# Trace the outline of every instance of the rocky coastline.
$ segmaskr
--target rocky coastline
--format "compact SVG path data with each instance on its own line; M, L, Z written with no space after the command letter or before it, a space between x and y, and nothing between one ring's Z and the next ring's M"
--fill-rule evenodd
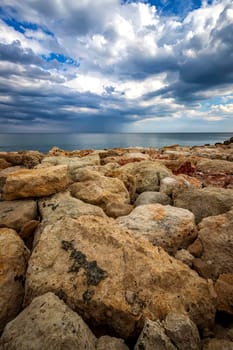
M221 144L187 147L176 145L164 147L160 149L135 147L114 149L65 151L55 147L46 154L35 151L0 152L0 350L50 350L54 349L107 350L229 350L233 349L233 137Z

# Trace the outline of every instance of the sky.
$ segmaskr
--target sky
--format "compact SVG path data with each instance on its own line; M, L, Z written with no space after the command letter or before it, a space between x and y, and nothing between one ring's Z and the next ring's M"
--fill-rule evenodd
M115 0L0 0L0 132L182 132L233 132L233 0L147 0L143 1Z

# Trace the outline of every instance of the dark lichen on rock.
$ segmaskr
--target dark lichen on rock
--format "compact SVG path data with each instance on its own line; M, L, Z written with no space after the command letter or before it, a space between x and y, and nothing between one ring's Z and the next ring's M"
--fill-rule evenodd
M88 303L92 298L94 294L94 291L92 290L86 290L83 294L83 296L82 296L85 303Z
M87 284L90 285L94 285L94 286L98 285L99 282L107 277L107 273L103 269L98 266L96 261L90 261L92 262L87 262L86 270L87 278Z

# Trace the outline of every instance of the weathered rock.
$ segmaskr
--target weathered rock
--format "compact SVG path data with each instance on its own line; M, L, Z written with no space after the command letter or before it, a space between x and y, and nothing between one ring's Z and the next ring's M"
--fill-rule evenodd
M227 340L217 339L207 339L209 340L205 340L203 344L203 350L233 350L233 342Z
M27 262L29 255L29 253L21 239L14 230L5 228L1 228L0 231L0 334L3 329L5 325L17 315L21 308L24 296L24 284Z
M79 315L72 311L65 303L52 293L47 293L34 299L30 305L25 309L12 321L6 326L0 341L0 350L38 350L45 349L52 350L56 349L61 350L65 349L70 350L78 349L79 350L95 350L96 339Z
M198 237L188 248L188 252L192 254L195 257L200 258L203 252L203 246L201 241Z
M172 343L169 338L165 333L165 331L160 322L158 321L153 322L147 319L145 323L144 327L142 331L134 348L134 350L167 350L177 350L177 348Z
M196 165L196 172L200 172L210 174L218 173L233 174L233 163L229 161L224 160L212 159L212 160L204 158L200 158Z
M70 186L70 191L73 196L85 202L99 206L106 210L106 205L111 202L128 204L130 201L129 193L125 187L123 182L116 178L112 178L108 177L102 175L97 172L89 171L90 177L88 177L88 172L85 177L79 177L80 181L75 183Z
M37 228L40 223L38 220L32 220L27 222L22 226L22 227L19 233L20 237L21 237L26 240L32 235Z
M201 343L199 334L196 325L188 318L190 317L177 313L169 313L166 318L164 324L165 333L176 347L177 349L182 350L197 350L201 349Z
M36 219L37 215L37 205L36 201L30 200L16 200L14 201L6 201L0 202L0 227L6 227L14 229L19 232L23 226L29 221Z
M216 188L212 187L201 189L190 189L182 191L177 193L174 199L174 205L177 207L185 208L189 210L194 213L196 222L199 223L203 218L216 215L221 214L229 210L233 204L233 190L229 189Z
M67 217L62 219L54 225L46 226L35 249L32 254L28 265L26 285L25 305L29 304L35 296L43 294L49 290L59 294L71 308L77 311L83 318L94 326L107 325L116 332L120 337L125 338L136 332L143 318L147 317L153 320L164 319L169 311L175 311L187 314L200 328L209 326L213 321L215 310L214 304L215 296L212 285L200 277L188 267L170 256L160 248L154 247L145 239L135 238L131 232L125 230L117 225L113 219L90 216L82 216L77 219Z
M152 191L145 191L147 192L142 192L137 198L135 202L135 206L143 205L148 204L156 204L156 203L160 204L165 205L171 204L171 198L166 195L166 194L158 192Z
M28 168L33 168L39 164L40 164L43 158L43 154L37 151L26 151L22 152L22 164Z
M140 161L142 162L130 163L123 166L119 169L122 173L126 173L135 177L136 181L136 192L141 193L147 191L159 191L160 182L164 177L168 177L173 173L161 163L157 161Z
M133 209L133 205L123 203L115 202L111 202L106 205L106 210L105 208L106 213L109 217L118 218L116 217L124 216L130 214L130 213Z
M161 181L160 188L160 192L172 197L173 197L177 194L175 193L181 192L187 189L199 188L203 187L202 186L201 182L193 177L181 174L177 176L175 176L175 175L164 178Z
M149 204L147 205L141 205L137 207L127 216L118 218L117 221L120 225L129 229L136 235L136 237L142 236L146 238L154 245L162 247L168 252L172 254L175 254L177 250L188 246L197 236L197 232L193 214L187 210L182 209L169 206L165 206L158 204Z
M19 166L13 166L15 167L10 166L10 167L4 169L0 171L0 192L2 192L4 185L6 181L8 175L10 174L18 171L24 169L23 167Z
M138 162L146 160L150 160L148 159L150 158L148 154L144 154L140 152L128 152L121 155L118 155L106 157L102 159L102 164L106 164L110 162L115 162L119 164L120 165L124 165L129 163Z
M52 194L64 190L68 186L69 182L67 171L67 166L52 166L47 168L22 170L9 175L3 188L3 198L6 200L11 200L21 198L34 197L38 197L47 196Z
M117 178L123 182L130 196L130 202L133 203L134 203L135 199L136 187L136 181L135 177L122 171L118 169L112 169L111 171L107 171L105 175L109 177ZM110 162L109 164L111 164Z
M129 348L125 345L124 340L121 339L108 336L103 336L99 338L96 345L96 350L129 350Z
M175 255L175 258L179 260L185 264L191 267L193 263L194 257L190 252L184 249L181 249L180 251L179 249Z
M95 153L96 154L90 154L86 156L82 157L77 157L59 156L55 156L45 157L42 161L42 165L44 166L67 165L68 167L68 173L72 181L76 181L76 171L81 168L83 168L89 166L96 166L100 165L100 159L99 155Z
M193 265L200 275L206 278L211 278L215 280L219 277L220 274L227 273L232 273L233 269L233 257L232 253L233 249L233 210L232 210L224 214L203 219L199 226L198 240L201 242L202 248L202 253L201 257L193 261Z
M23 154L18 152L0 152L0 158L3 159L4 159L9 163L13 165L22 165L23 163Z
M228 273L230 274L224 274L220 275L214 287L217 294L217 309L221 311L224 311L232 315L233 315L233 273Z
M0 158L0 170L2 170L11 166L11 163L8 162L4 159Z

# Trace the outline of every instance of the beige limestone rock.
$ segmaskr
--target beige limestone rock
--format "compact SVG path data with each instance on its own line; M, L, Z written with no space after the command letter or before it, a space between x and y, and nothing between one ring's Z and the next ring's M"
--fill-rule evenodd
M174 196L177 192L181 192L186 189L199 188L203 187L202 186L201 182L193 177L188 176L183 174L182 174L175 176L175 175L163 178L161 181L160 186L160 192L169 196L175 197Z
M41 350L43 349L50 350L58 349L56 350L95 350L96 338L89 329L78 314L72 311L65 303L52 293L47 293L34 299L30 305L25 309L12 321L7 325L0 340L0 350Z
M116 217L124 216L130 214L130 213L133 209L134 208L133 205L117 202L109 202L106 206L106 210L105 208L106 213L109 217L118 218Z
M64 190L68 186L69 182L67 171L67 166L60 165L62 166L53 166L39 169L23 170L15 172L7 177L6 182L3 188L3 198L6 200L11 200L20 198L48 196L54 193Z
M138 237L142 236L150 241L154 245L162 247L168 252L172 254L175 254L177 250L188 246L197 236L197 231L193 214L187 210L170 206L171 205L164 206L160 204L150 204L146 205L141 205L137 207L127 216L118 218L117 221L121 226L129 229Z
M123 182L116 178L112 178L104 176L97 172L89 171L89 174L84 172L83 173L82 177L79 177L80 182L76 182L70 186L70 191L73 196L85 202L99 206L106 210L106 205L111 202L126 204L129 204L130 200L129 194Z
M77 219L67 217L62 219L54 225L46 226L35 249L32 254L28 266L26 284L25 306L29 304L35 297L49 291L59 294L71 308L77 311L87 322L97 326L106 325L115 331L120 337L125 338L135 333L145 317L155 320L165 318L168 312L175 311L187 314L200 328L207 327L212 324L215 312L215 295L211 284L198 276L196 272L170 256L160 248L154 247L145 239L135 238L133 234L117 225L113 219L90 216L82 216Z
M184 249L180 249L180 251L179 249L175 255L175 258L179 260L185 264L191 267L192 267L193 262L194 258L194 257L188 250Z
M219 339L209 339L205 341L204 341L202 350L233 350L233 342L227 340Z
M233 205L233 189L226 189L209 187L202 189L190 189L182 191L177 193L174 199L174 205L177 207L185 208L189 210L194 213L196 222L199 223L203 218L216 215L221 214L228 211Z
M23 169L26 169L20 166L11 166L9 167L4 169L0 171L0 192L2 192L4 185L6 181L8 175Z
M222 172L226 174L233 174L233 162L228 161L224 160L214 159L201 159L197 162L196 166L196 170L197 172L210 173L218 173Z
M24 283L27 264L29 253L21 239L14 230L6 228L1 228L0 231L0 334L3 329L5 325L17 315L21 308L24 296Z
M143 205L148 204L154 204L159 203L157 204L167 205L171 204L171 198L164 193L152 191L145 191L147 192L142 192L137 198L135 202L135 206Z
M221 311L224 311L232 315L233 315L233 273L229 273L227 274L221 274L216 282L214 287L217 294L217 309Z
M7 168L11 166L11 163L8 162L4 159L0 158L0 170Z
M200 275L206 278L218 279L219 275L225 273L232 273L233 269L233 234L232 236L233 228L233 209L228 212L224 214L216 216L209 217L202 220L198 227L199 228L198 239L201 243L202 247L202 252L201 256L193 261L193 265Z
M14 201L6 201L0 202L0 227L6 227L14 229L19 232L23 226L29 221L36 219L37 215L37 205L36 201L32 200L16 200Z
M103 336L99 338L96 345L96 350L129 350L129 348L125 345L124 340L121 339L108 336Z

